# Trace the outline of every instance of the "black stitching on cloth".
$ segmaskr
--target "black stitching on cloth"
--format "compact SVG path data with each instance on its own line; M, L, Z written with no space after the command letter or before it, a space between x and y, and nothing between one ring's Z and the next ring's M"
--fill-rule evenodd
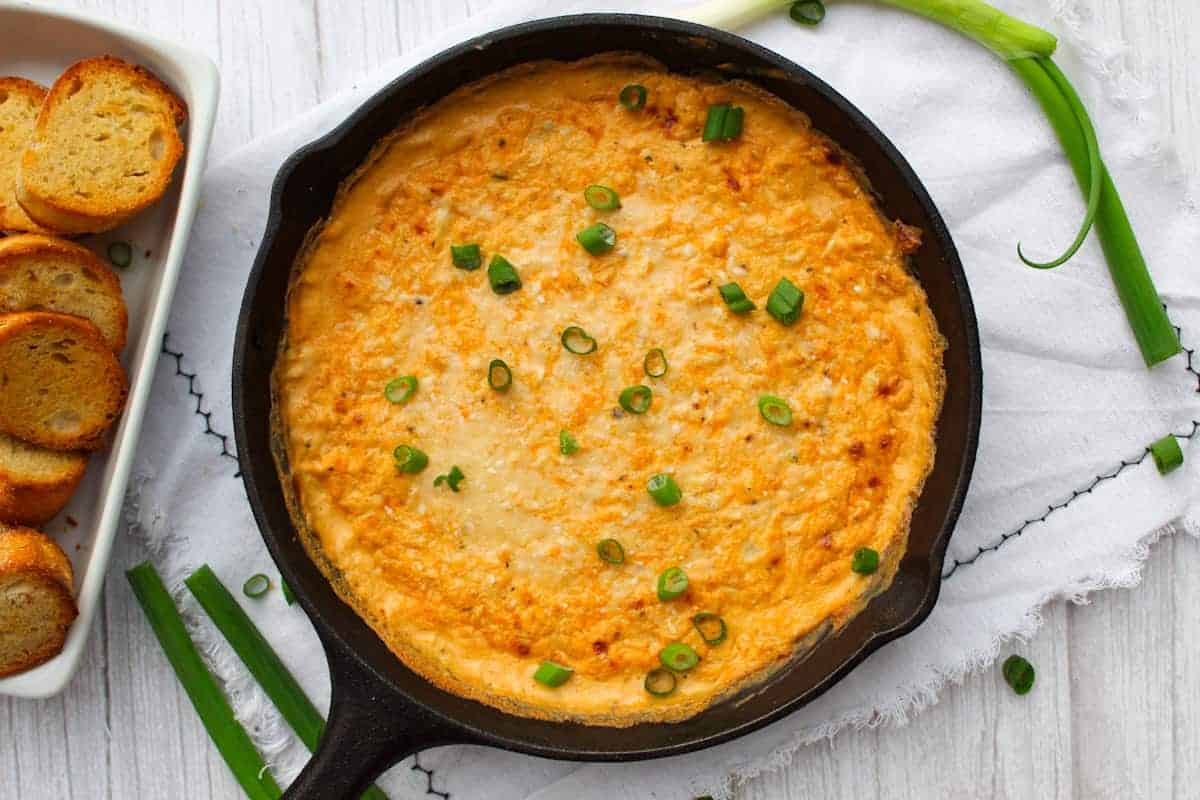
M1083 495L1092 493L1100 484L1114 479L1129 468L1141 464L1150 454L1148 446L1135 459L1123 459L1118 466L1109 472L1098 475L1084 487L1074 490L1069 498L1059 503L1047 506L1047 510L1040 515L1026 520L1013 530L1001 535L999 539L988 545L977 547L976 553L966 559L952 559L951 567L942 574L943 581L954 575L960 567L973 564L986 553L995 552L1010 540L1019 537L1032 525L1046 521L1051 515L1066 507ZM1200 395L1200 371L1196 349L1183 346L1182 350L1186 357L1184 370L1196 378L1196 393ZM1200 437L1200 420L1190 420L1191 428L1188 432L1172 434L1181 439L1190 440ZM1182 330L1180 326L1173 327L1182 341Z
M196 389L197 374L193 372L188 372L183 369L184 352L171 350L168 345L169 332L164 332L161 351L175 359L175 374L180 377L185 378L187 382L187 393L196 399L196 406L193 412L204 420L203 434L212 437L221 443L220 455L234 462L239 468L234 477L240 477L240 463L235 452L231 449L228 435L218 432L212 425L212 412L204 410L204 395Z
M413 758L414 762L411 770L420 772L424 774L427 783L426 790L426 795L442 798L442 800L450 800L451 796L450 793L435 789L433 783L435 771L425 767L420 763L419 754L414 754Z

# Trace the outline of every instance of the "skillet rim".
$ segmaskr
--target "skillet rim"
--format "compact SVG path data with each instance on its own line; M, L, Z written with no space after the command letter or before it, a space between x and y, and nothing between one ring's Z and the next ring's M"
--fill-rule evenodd
M342 603L328 586L328 597L313 598L297 578L283 544L295 531L276 531L266 517L264 493L251 468L239 470L259 530L272 557L315 627L330 662L335 702L338 694L337 658L347 659L432 726L431 743L473 742L543 757L582 761L627 761L662 757L695 751L735 739L783 718L827 691L879 648L917 628L931 613L940 593L945 554L963 506L976 459L982 409L982 369L977 319L965 272L946 224L919 177L891 141L854 105L813 73L782 55L734 34L686 21L651 15L620 13L590 13L557 16L514 24L476 36L439 52L402 73L356 107L339 125L296 151L281 165L270 190L270 208L255 261L248 275L238 319L232 365L234 434L239 458L255 451L247 427L246 362L256 336L250 325L258 305L278 299L257 296L284 220L285 189L296 172L307 162L333 149L391 100L392 96L428 73L457 61L465 54L534 33L563 34L589 26L642 28L654 33L711 40L782 71L791 79L800 81L827 100L848 123L879 149L930 221L927 228L950 275L962 320L968 372L967 415L962 446L962 460L939 530L927 554L928 582L922 589L923 599L913 612L897 622L872 629L845 660L807 690L789 696L771 711L724 727L717 733L679 740L669 734L683 723L641 723L664 730L662 745L621 750L569 745L549 746L533 740L507 736L450 715L413 696L349 642L344 630L327 619L324 602ZM505 714L529 725L567 727L580 723L538 720ZM723 708L720 703L700 712L696 718ZM779 670L781 675L798 668L794 663ZM355 613L354 620L376 636ZM485 705L494 713L506 713Z

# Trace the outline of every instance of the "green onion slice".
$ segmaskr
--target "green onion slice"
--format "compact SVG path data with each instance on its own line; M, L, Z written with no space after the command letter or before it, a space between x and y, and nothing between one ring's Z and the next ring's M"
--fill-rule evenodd
M132 246L128 242L122 241L111 242L107 250L107 254L108 258L113 265L120 268L127 268L132 264L133 254Z
M566 328L561 333L560 340L564 348L571 353L579 355L587 355L596 351L598 346L596 340L580 327L572 325Z
M394 449L393 453L397 468L401 473L412 474L419 473L425 469L429 461L427 454L420 450L409 445L399 445Z
M684 643L674 642L663 648L659 653L660 662L669 669L676 672L683 672L694 668L700 662L700 657L693 648Z
M271 586L270 579L264 574L258 573L247 579L243 585L243 592L248 597L255 598L259 598L263 596L270 590Z
M669 369L669 365L664 351L660 348L654 348L647 353L644 359L643 365L645 373L648 377L655 378L660 378L666 375Z
M790 426L793 420L792 410L786 401L776 396L770 395L761 395L757 402L758 408L763 419L774 425L781 426Z
M737 314L744 314L754 310L756 307L754 303L748 299L739 285L735 282L731 282L720 286L718 290L722 298L731 311Z
M502 256L495 254L488 265L488 276L491 287L496 294L505 295L516 291L523 286L514 266Z
M1002 666L1002 674L1005 680L1017 695L1025 695L1032 689L1035 679L1035 669L1029 661L1018 655L1013 655L1006 659Z
M744 108L739 106L730 108L723 121L722 133L721 138L725 141L731 141L739 138L742 132L744 119Z
M578 451L579 446L576 440L570 432L564 429L559 432L559 447L561 455L571 455Z
M880 558L879 554L875 549L863 547L855 551L852 560L851 568L853 572L864 575L869 575L875 573L878 569Z
M1179 443L1174 435L1167 435L1151 444L1149 449L1158 470L1162 475L1166 475L1181 466L1185 460Z
M643 414L651 407L653 393L649 386L642 385L637 385L624 388L618 397L620 406L625 410L634 414Z
M622 106L628 110L633 111L639 111L644 107L647 99L647 88L638 84L630 84L623 87L619 94L619 101Z
M500 392L504 392L508 391L512 384L512 372L506 363L500 359L494 359L489 364L487 376L487 380L490 387L494 390Z
M804 293L784 276L777 284L769 296L766 308L769 313L785 326L789 326L795 323L799 317L803 306Z
M418 379L414 376L409 375L396 378L386 384L384 391L384 395L388 401L394 404L401 404L407 402L415 393L418 387Z
M604 539L597 543L597 552L600 558L604 561L611 564L620 564L624 562L625 558L625 554L622 546L616 539Z
M477 270L482 265L482 258L479 244L472 243L461 245L451 245L451 250L452 262L455 267L469 271Z
M791 5L789 13L792 20L798 23L811 26L819 24L824 18L826 14L826 8L821 0L800 0Z
M658 578L657 589L657 597L663 601L675 599L685 593L688 587L688 578L682 568L676 566L669 568L661 573Z
M538 682L548 687L554 688L562 685L573 675L574 669L547 660L542 662L535 672L533 677Z
M727 636L727 626L722 617L710 612L701 612L692 617L693 626L707 645L714 646L724 642Z
M647 673L644 682L644 688L650 694L659 697L664 697L674 693L677 683L677 678L671 670L664 668L657 668Z
M448 485L451 490L456 493L459 491L459 486L466 477L459 467L455 465L451 469L448 474L442 474L437 476L434 481L434 487L438 486L444 483Z
M679 487L671 475L667 473L662 473L652 476L647 482L646 487L648 492L658 505L666 507L675 505L680 502L682 494Z
M281 579L280 584L283 596L285 601L288 606L294 605L296 601L295 595L290 588L289 584Z
M615 210L621 207L619 196L615 190L602 185L590 185L584 191L585 200L590 207L597 210Z
M702 141L707 142L720 140L723 135L725 120L731 108L730 104L717 104L709 106L704 127L702 133Z
M599 255L609 251L615 246L617 238L616 233L611 227L604 223L595 223L580 231L576 236L577 242L588 252L593 255Z

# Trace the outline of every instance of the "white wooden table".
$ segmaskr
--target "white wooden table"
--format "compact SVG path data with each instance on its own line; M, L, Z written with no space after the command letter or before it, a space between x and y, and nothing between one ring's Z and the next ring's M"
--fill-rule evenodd
M737 796L745 800L768 798L1197 798L1200 792L1200 542L1180 537L1157 544L1138 589L1100 593L1086 607L1057 602L1044 610L1044 628L1021 649L1038 668L1038 686L1025 698L1014 697L994 668L942 693L940 701L905 728L845 732L830 743L803 749L787 768L744 785ZM119 541L105 599L79 674L63 696L39 702L0 699L0 800L44 800L237 798L241 796L182 693L120 574L146 555L130 538ZM224 85L212 156L218 158L348 86L376 66L486 6L487 0L62 0L199 48L219 64ZM1094 12L1104 26L1130 43L1129 58L1162 95L1156 100L1193 179L1200 176L1200 8L1195 0L1093 0Z

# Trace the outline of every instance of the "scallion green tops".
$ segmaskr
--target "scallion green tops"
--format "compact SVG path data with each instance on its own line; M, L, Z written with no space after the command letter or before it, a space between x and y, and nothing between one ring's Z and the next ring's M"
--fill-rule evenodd
M620 392L618 400L621 408L630 413L637 414L644 414L651 407L653 393L649 386L642 385L628 386Z
M669 365L664 351L660 348L654 348L647 353L643 361L643 368L646 375L652 378L660 378L666 375L669 369Z
M451 246L451 256L453 265L460 269L471 271L477 270L481 266L482 262L481 250L479 244L471 243L473 244L455 245Z
M687 590L689 582L686 574L681 567L675 566L665 570L659 575L657 585L657 595L660 600L667 601L677 598L684 594Z
M596 340L592 337L581 327L573 325L564 329L560 336L560 341L564 349L576 355L588 355L595 352L598 347Z
M585 200L590 207L597 210L614 210L619 209L621 205L618 193L609 187L601 185L590 185L584 191Z
M493 255L488 267L488 277L492 290L499 295L505 295L517 291L523 286L514 266L501 255Z
M1173 471L1183 464L1184 460L1183 453L1179 443L1175 436L1167 435L1151 444L1149 449L1158 470L1161 474L1165 475Z
M616 232L605 223L599 222L586 227L576 235L576 239L583 248L592 255L600 255L609 251L615 246L617 239Z
M633 111L639 111L645 106L648 93L646 87L638 84L630 84L623 87L620 92L618 98L621 105L628 110Z
M736 314L744 314L748 313L756 308L755 304L749 300L740 286L735 282L731 282L720 286L718 290L722 298L731 311Z
M648 492L658 505L668 507L680 503L682 492L673 477L665 472L652 476L648 481L646 487Z
M418 381L415 376L407 375L393 379L385 386L384 393L387 400L394 404L402 404L407 402L415 393L418 387Z
M542 662L534 673L534 680L550 688L555 688L565 683L573 674L574 670L549 660Z
M792 325L799 319L804 299L804 293L789 280L785 277L780 279L768 298L766 309L773 317L786 326Z
M726 103L709 106L705 123L702 133L703 142L726 141L731 141L739 138L742 132L744 117L744 109Z

